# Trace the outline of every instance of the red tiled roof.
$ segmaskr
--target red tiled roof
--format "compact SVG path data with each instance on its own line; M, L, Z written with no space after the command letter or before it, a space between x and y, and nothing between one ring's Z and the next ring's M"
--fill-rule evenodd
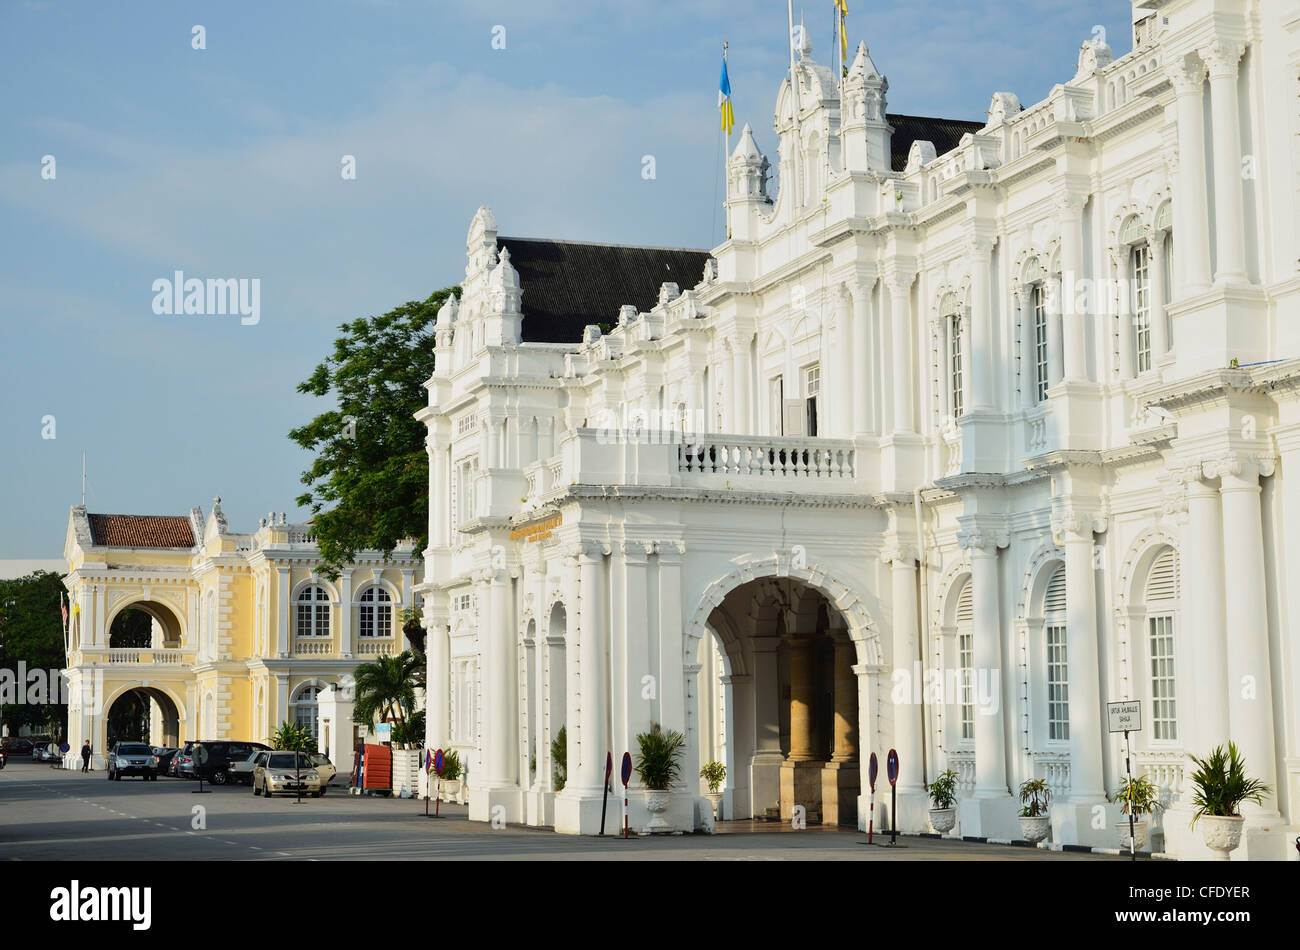
M93 543L98 546L149 548L192 548L195 542L189 518L182 516L88 514Z

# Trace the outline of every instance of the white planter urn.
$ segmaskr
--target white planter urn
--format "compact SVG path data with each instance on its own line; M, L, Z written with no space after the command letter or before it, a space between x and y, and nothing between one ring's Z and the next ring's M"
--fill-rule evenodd
M1133 825L1134 850L1141 851L1149 839L1149 823L1143 819L1136 819ZM1121 821L1114 823L1121 851L1129 851L1130 826L1127 817L1122 817Z
M951 831L956 825L956 810L954 806L947 808L934 808L929 810L929 818L934 831L940 834L945 834Z
M723 796L722 792L709 792L704 796L710 801L713 815L716 820L721 820L719 813L719 804Z
M663 833L671 830L664 816L670 804L671 792L664 790L645 790L645 802L650 818L645 830L647 834Z
M1026 817L1020 815L1019 819L1022 840L1035 844L1045 840L1050 835L1051 825L1049 816Z
M1230 860L1230 853L1240 845L1244 821L1243 816L1212 816L1204 815L1199 820L1203 839L1206 845L1215 852L1216 860Z

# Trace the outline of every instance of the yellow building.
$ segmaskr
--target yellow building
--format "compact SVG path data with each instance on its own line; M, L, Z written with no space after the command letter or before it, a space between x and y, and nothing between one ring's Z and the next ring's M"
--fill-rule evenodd
M64 675L69 681L69 742L75 756L85 738L91 741L97 768L114 735L126 738L123 721L135 722L153 744L175 747L187 740L235 739L268 742L281 721L296 722L314 731L319 745L341 768L348 762L356 733L350 722L331 730L317 715L317 694L328 686L348 686L358 664L408 648L401 630L401 610L411 605L421 567L412 542L403 543L387 560L377 551L362 552L335 582L318 574L320 557L310 524L290 524L283 513L262 518L257 530L248 534L231 533L217 497L207 518L197 506L186 516L93 514L80 505L71 509L64 549L72 610Z

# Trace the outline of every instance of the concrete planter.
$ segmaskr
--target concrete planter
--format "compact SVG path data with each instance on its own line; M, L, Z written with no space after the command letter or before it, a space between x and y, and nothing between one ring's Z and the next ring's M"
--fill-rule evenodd
M1143 849L1149 840L1149 823L1143 819L1137 819L1134 824L1134 848L1139 851ZM1127 851L1129 847L1130 828L1128 818L1124 817L1121 821L1115 823L1115 828L1119 842L1119 846L1122 851Z
M1051 830L1051 821L1049 816L1028 817L1020 816L1018 819L1020 824L1022 840L1035 844L1047 839Z
M929 821L935 832L945 834L951 831L956 826L956 807L947 808L933 808L929 810Z
M720 792L708 792L705 796L711 804L711 810L715 820L721 820L719 813L719 804L724 794Z
M1215 853L1217 860L1230 860L1230 853L1240 845L1244 821L1242 816L1207 816L1200 817L1199 822L1204 843Z
M664 790L645 790L645 805L650 815L650 819L644 832L649 834L664 833L672 831L664 816L669 807L671 799L671 792Z

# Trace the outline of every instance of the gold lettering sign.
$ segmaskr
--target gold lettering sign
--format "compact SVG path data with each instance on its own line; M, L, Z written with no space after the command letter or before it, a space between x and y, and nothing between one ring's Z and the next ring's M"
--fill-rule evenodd
M551 537L553 529L559 526L562 522L562 516L557 516L525 526L516 529L510 533L509 540L514 541L522 540L526 543L541 541Z

